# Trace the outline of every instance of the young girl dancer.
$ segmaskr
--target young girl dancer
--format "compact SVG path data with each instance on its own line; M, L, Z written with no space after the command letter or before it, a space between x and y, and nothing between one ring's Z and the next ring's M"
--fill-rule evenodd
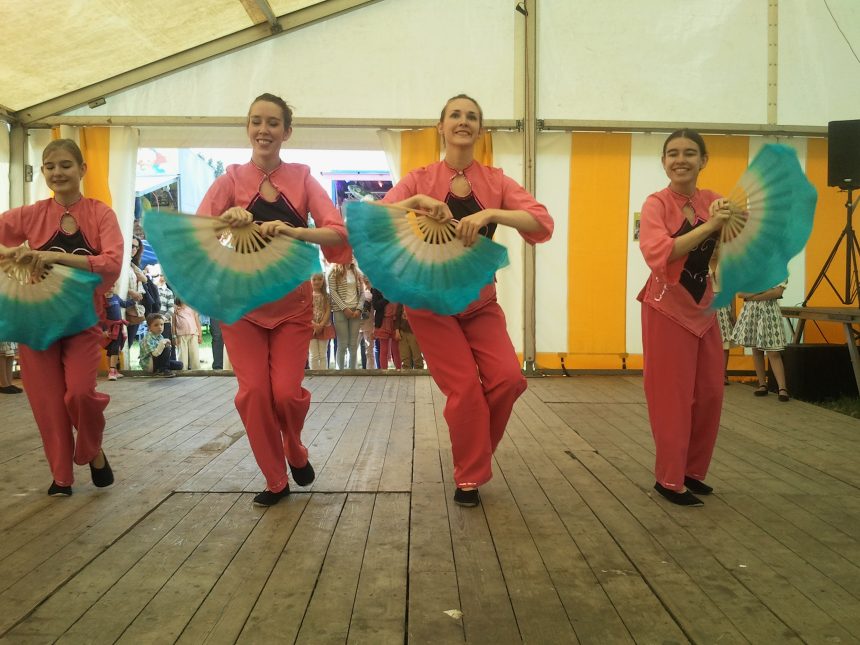
M709 274L709 264L721 228L730 215L727 201L715 193L697 188L698 175L708 162L704 139L692 130L678 130L670 135L664 144L662 162L670 183L668 187L649 196L643 206L640 227L640 248L652 273L638 298L642 305L642 324L644 359L644 386L652 432L656 445L655 490L671 502L685 506L701 506L703 502L692 493L709 494L713 489L704 483L718 431L724 388L724 360L721 335L712 308L713 292Z
M754 396L766 396L768 392L765 358L766 353L777 382L779 402L788 402L790 398L786 386L785 371L781 353L785 349L786 339L782 316L778 301L782 296L787 283L784 282L768 290L757 294L739 294L744 300L744 304L733 331L732 342L752 349L753 360L759 386L754 391Z
M314 480L314 471L301 440L301 431L310 403L310 394L302 385L312 330L313 299L310 282L306 282L283 298L255 309L233 324L222 324L221 328L240 387L235 401L257 463L266 479L267 488L253 499L256 505L271 506L289 494L287 463L297 485L306 486ZM284 235L320 245L329 262L349 262L352 255L341 216L322 187L311 175L308 166L283 163L279 155L281 146L291 135L292 111L280 97L264 93L251 103L246 130L252 147L251 161L243 165L232 165L209 189L198 210L199 214L215 216L234 226L258 221L266 235ZM308 228L308 212L313 216L315 228Z
M431 375L447 398L444 414L451 438L456 488L453 501L463 506L477 506L480 500L478 488L492 477L491 466L492 455L503 435L515 401L527 387L514 348L507 333L504 313L496 301L495 285L491 283L483 288L477 300L461 313L453 316L438 315L426 310L407 309L410 322L425 356ZM531 244L547 241L553 232L553 222L545 207L499 169L483 166L474 159L474 146L482 131L482 110L474 99L462 94L449 100L443 108L437 128L446 144L445 159L410 173L387 194L383 201L431 213L439 221L458 220L457 236L468 246L473 244L479 234L491 238L498 224L513 227Z
M43 152L41 170L54 196L31 205L15 208L0 215L0 255L31 261L35 272L45 265L60 264L99 274L103 279L94 296L94 306L100 320L105 318L105 291L119 278L124 244L115 212L104 203L83 196L79 187L87 168L77 144L67 138L50 142ZM101 329L96 325L73 336L60 339L43 351L36 351L24 345L19 346L24 386L40 433L53 478L48 494L52 496L71 496L74 478L73 464L89 464L93 483L100 487L111 485L115 479L101 446L105 423L104 410L110 399L107 394L96 392L96 379L102 353L103 337ZM29 242L29 248L17 246Z

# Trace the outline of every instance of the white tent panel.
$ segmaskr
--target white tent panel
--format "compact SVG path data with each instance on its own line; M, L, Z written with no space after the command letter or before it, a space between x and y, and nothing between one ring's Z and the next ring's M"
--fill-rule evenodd
M245 128L237 125L229 127L177 127L173 126L155 127L149 126L140 128L141 134L140 143L141 147L163 148L196 148L200 147L223 148L250 148L250 143ZM368 128L316 128L296 126L290 138L284 147L296 149L351 150L367 150L380 149L379 139L375 130Z
M538 113L540 118L645 121L741 123L767 123L767 2L743 0L666 0L655 2L569 0L565 2L543 2L539 4L538 27Z
M51 140L51 130L34 130L28 132L27 141L27 157L30 163L33 167L33 181L26 184L25 187L24 204L31 204L39 200L51 197L51 192L46 183L40 170L43 150Z
M508 249L510 265L497 273L497 299L505 313L507 328L516 351L523 352L524 315L523 294L524 243L519 233L512 228L501 226L496 229L494 240ZM493 136L493 165L503 169L507 175L522 185L523 177L522 134L501 131Z
M263 42L109 97L106 105L92 109L85 107L68 113L79 116L114 115L175 115L236 116L246 114L251 99L264 91L282 95L295 109L297 116L316 118L391 118L418 119L437 118L446 98L465 91L484 103L485 119L514 119L514 22L517 15L511 3L494 0L433 0L385 0Z
M633 354L642 354L641 321L641 306L635 299L647 280L650 271L640 251L638 241L633 240L633 225L635 213L639 212L647 197L669 183L661 163L662 148L666 133L633 134L631 142L630 194L628 227L627 294L626 321L626 352Z
M0 123L0 213L4 212L9 209L10 205L9 195L10 179L9 175L10 167L10 135L8 126L4 123Z
M535 194L538 200L545 204L554 221L554 234L550 241L536 247L536 352L565 352L569 349L567 343L568 281L567 277L569 221L571 134L567 133L541 133L537 139L536 180Z
M860 3L856 0L828 0L828 2L781 2L779 6L779 80L778 103L780 123L824 126L831 120L857 119L860 115L860 59Z

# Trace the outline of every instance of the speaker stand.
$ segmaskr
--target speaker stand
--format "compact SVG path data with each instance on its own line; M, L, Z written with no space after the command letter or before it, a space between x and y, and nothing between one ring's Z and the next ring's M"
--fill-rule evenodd
M829 255L824 265L806 296L801 306L807 306L807 304L822 282L826 281L843 305L851 305L860 295L860 273L857 268L860 264L860 245L852 224L853 214L860 200L853 201L853 188L847 188L848 195L846 203L846 224ZM844 240L846 245L845 254L845 276L844 291L840 291L827 274Z

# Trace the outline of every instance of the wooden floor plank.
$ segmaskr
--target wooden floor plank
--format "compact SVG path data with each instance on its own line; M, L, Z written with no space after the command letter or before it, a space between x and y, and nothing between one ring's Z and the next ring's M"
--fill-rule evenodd
M377 492L391 433L394 413L394 404L380 402L375 405L374 413L344 488L349 491Z
M426 372L332 373L308 375L311 404L302 434L318 478L269 509L253 508L249 498L265 485L232 400L238 388L234 377L129 378L97 385L113 398L106 412L105 448L118 479L110 489L93 488L86 466L76 468L75 496L59 500L45 496L49 473L26 397L0 397L4 437L0 450L0 636L2 642L136 642L180 643L291 642L445 643L860 642L860 421L801 402L753 397L750 387L734 384L726 388L722 424L708 480L716 489L701 509L678 509L653 493L654 448L640 375L530 378L492 462L494 478L481 488L482 506L466 509L453 504L453 464L443 396Z
M238 643L259 643L294 642L311 597L346 498L345 494L325 494L315 493L311 497L259 596L239 636Z
M96 636L104 642L115 642L147 604L161 589L235 502L236 495L214 494L205 494L204 498L163 538L100 598L90 608L57 642L62 643L79 642Z
M461 606L458 589L457 576L451 539L445 489L441 482L416 482L412 487L409 553L409 610L408 633L410 642L423 643L444 642L448 643L465 642L462 620L445 612L459 612Z
M518 628L524 641L553 643L557 642L572 643L578 642L551 573L547 569L546 563L508 488L506 480L500 473L483 488L487 494L483 505L485 514L516 618Z
M354 493L348 496L344 504L311 599L303 618L296 642L312 644L321 643L345 643L349 634L351 621L374 507L375 495Z
M248 535L256 526L263 511L251 505L251 495L230 495L228 499L235 499L232 506L125 630L118 642L131 644L161 641L172 642L176 640L246 539Z
M357 589L347 643L403 643L406 631L407 587L407 569L409 534L409 495L404 493L380 493L375 496L375 502Z
M305 508L311 496L305 495L292 495L273 508L266 510L248 537L188 623L177 641L183 645L212 644L225 645L235 643L255 605Z
M31 614L6 634L11 643L26 640L49 642L59 637L67 630L172 529L203 499L203 495L173 495L167 499L131 530L40 604Z
M503 441L496 453L496 459L548 572L579 641L585 643L633 643L632 639L621 618L590 567L588 562L552 502L552 493L566 484L558 470L543 454L533 435L535 428L531 425L531 433L523 427L518 414L509 425L509 441Z

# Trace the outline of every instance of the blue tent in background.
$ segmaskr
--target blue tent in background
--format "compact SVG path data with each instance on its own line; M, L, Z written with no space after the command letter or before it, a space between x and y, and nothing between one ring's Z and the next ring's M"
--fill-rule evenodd
M142 269L148 265L158 264L158 260L156 255L151 245L150 245L146 239L142 240L143 244L143 252L141 256L140 265Z
M143 251L140 262L140 267L144 269L147 265L158 264L158 259L151 245L144 238L143 243ZM135 200L134 218L137 222L141 219L143 210L142 197L138 195Z

